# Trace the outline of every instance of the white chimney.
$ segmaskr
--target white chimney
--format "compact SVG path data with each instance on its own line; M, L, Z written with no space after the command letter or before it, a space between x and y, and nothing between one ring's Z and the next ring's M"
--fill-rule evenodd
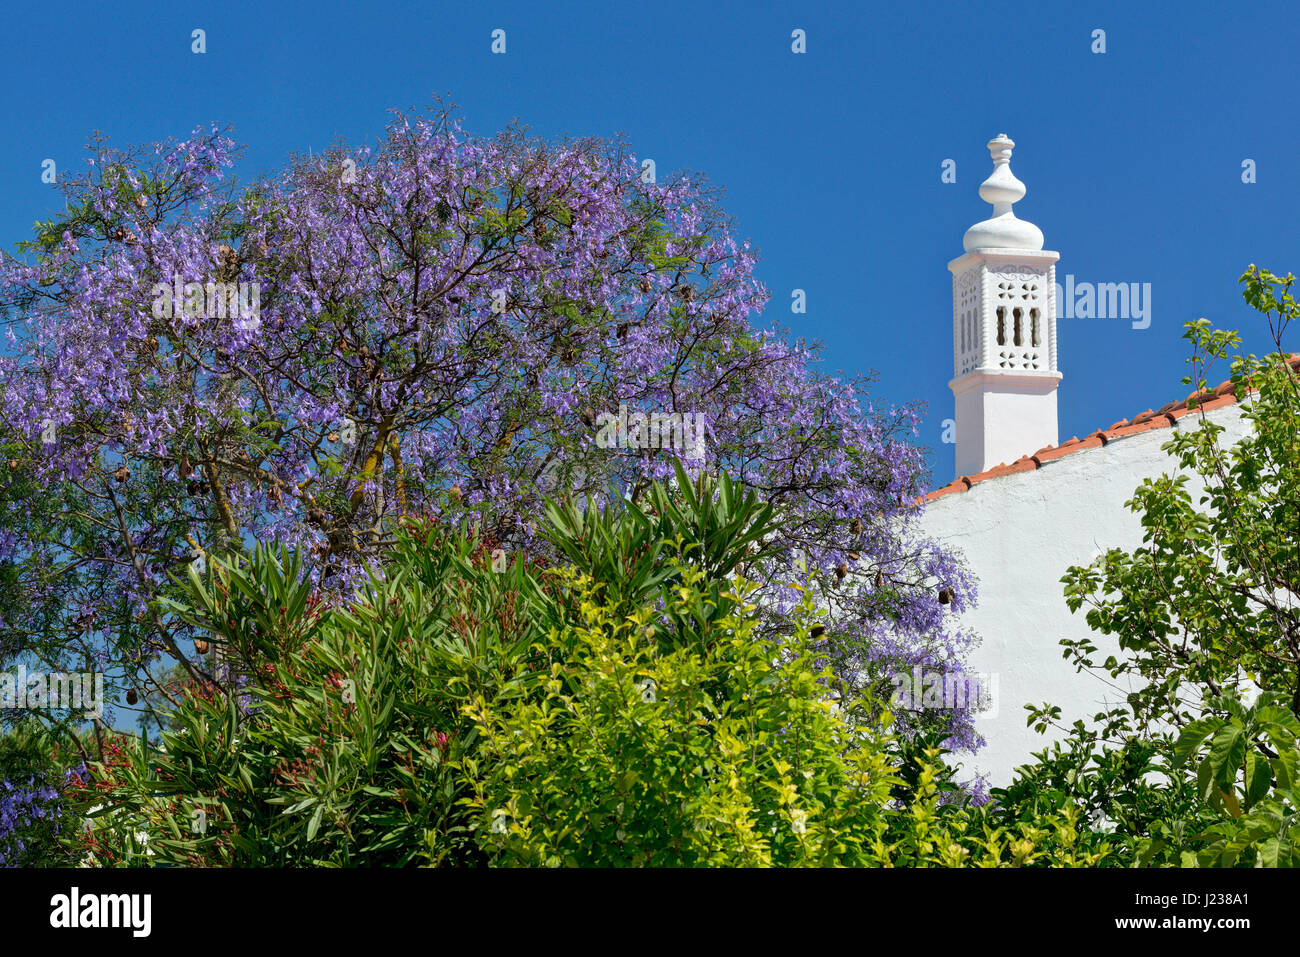
M993 205L993 216L969 228L963 239L966 254L947 264L953 275L954 327L954 377L950 382L956 405L956 475L976 474L1058 443L1057 386L1062 377L1057 367L1055 295L1055 264L1060 254L1042 249L1044 238L1038 227L1014 216L1012 205L1025 196L1025 186L1012 174L1009 163L1014 142L1002 133L988 144L995 168L978 190L981 198Z

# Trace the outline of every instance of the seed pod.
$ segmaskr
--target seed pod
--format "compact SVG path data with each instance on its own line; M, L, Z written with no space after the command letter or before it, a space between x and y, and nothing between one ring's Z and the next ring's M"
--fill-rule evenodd
M581 420L589 427L594 426L596 419L595 413L591 408L587 407L582 410L580 414Z
M137 705L139 698L137 692L133 689L128 689L125 697L128 705Z
M860 559L860 553L855 551L851 551L847 553L848 558L853 561L856 561Z
M11 470L17 469L19 464L16 459L9 460L8 465Z
M331 443L337 443L339 440L339 436L338 432L330 432L327 437L327 440Z
M318 526L324 526L326 518L324 511L319 508L314 507L309 509L308 514L308 520L312 523Z
M856 535L861 534L863 526L860 519L855 518L850 523L849 529L851 534Z
M195 639L194 644L195 650L198 655L206 655L209 650L209 643L203 639Z
M954 594L953 590L945 586L939 590L938 599L940 603L946 605L952 602L954 598Z
M848 570L846 564L842 563L836 567L835 572L837 581L842 580L847 574Z
M128 467L124 465L114 472L114 478L119 483L125 483L129 478L131 473Z
M878 569L875 576L874 585L877 590L883 588L884 584L884 576L882 571Z
M142 193L141 194L137 194L134 201L137 209L142 210L146 209L149 205L150 201L148 196Z
M648 277L644 276L639 279L638 286L642 293L647 293L651 291L652 287L652 282Z

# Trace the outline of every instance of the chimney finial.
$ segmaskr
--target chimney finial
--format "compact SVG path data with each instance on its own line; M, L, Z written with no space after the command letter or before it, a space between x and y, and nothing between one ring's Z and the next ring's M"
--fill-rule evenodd
M987 143L994 165L993 173L979 186L979 197L993 206L993 216L971 227L964 236L963 244L967 253L977 249L1002 248L1042 250L1044 241L1042 233L1035 225L1017 218L1012 209L1013 204L1026 196L1026 187L1011 171L1010 160L1015 143L1003 132Z

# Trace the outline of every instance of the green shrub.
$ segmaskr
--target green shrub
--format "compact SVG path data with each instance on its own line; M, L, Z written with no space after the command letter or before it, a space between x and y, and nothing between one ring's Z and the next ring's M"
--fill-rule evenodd
M76 832L80 817L67 806L64 794L78 773L86 771L66 748L60 747L58 736L34 722L27 722L0 735L0 867L65 867L75 863L70 847L60 838L70 830Z
M1196 866L1289 866L1297 862L1296 770L1300 763L1300 642L1295 600L1300 593L1300 543L1294 533L1300 518L1300 374L1281 337L1300 310L1292 292L1295 279L1251 266L1241 277L1244 300L1266 317L1277 352L1263 358L1239 354L1240 336L1201 319L1185 324L1194 373L1183 381L1199 390L1187 403L1193 410L1213 396L1205 377L1214 362L1230 363L1230 378L1248 431L1231 446L1222 441L1226 426L1201 414L1197 428L1188 415L1163 446L1177 464L1172 473L1143 481L1126 507L1140 516L1144 543L1131 551L1113 548L1087 566L1072 567L1062 581L1071 611L1086 608L1089 627L1113 638L1124 654L1103 659L1091 639L1063 640L1066 655L1077 667L1132 686L1125 707L1097 717L1099 732L1075 725L1068 750L1090 760L1067 790L1104 816L1134 863L1151 865ZM1025 802L1064 754L1025 771L1025 784L1012 799ZM1040 727L1056 723L1060 710L1047 705L1029 710ZM1121 793L1124 782L1133 784L1127 803ZM1193 475L1204 490L1193 494ZM1241 704L1258 694L1254 707Z
M250 683L232 695L215 686L195 687L170 719L159 749L140 737L100 772L113 786L107 806L98 813L101 863L141 863L144 850L133 836L148 834L148 861L159 864L307 866L390 865L475 861L478 855L465 828L457 761L474 743L474 732L462 709L471 696L510 680L538 633L521 606L533 580L519 563L502 575L488 571L486 555L472 539L419 525L400 532L384 575L376 573L348 607L322 611L308 638L294 647L273 640L286 632L263 628L257 637L238 636L254 654L242 662ZM230 639L229 593L267 596L294 561L284 554L261 548L246 562L212 562L206 580L191 579L194 598L187 611L219 641Z
M642 504L600 508L550 502L543 530L569 565L552 569L532 567L520 555L502 572L492 571L488 542L426 522L410 522L352 602L324 608L289 551L259 546L250 556L214 557L170 612L210 637L238 678L192 684L156 744L143 737L111 742L83 803L94 806L89 845L98 864L316 866L476 865L1072 865L1097 863L1110 853L1106 844L1079 833L1079 809L1061 804L1031 814L969 806L938 749L891 734L887 708L863 690L862 707L839 710L829 693L830 672L814 652L820 611L810 595L789 617L794 633L773 635L741 570L779 518L753 494L739 492L726 477L693 482L680 472L675 486L655 485Z
M847 865L867 863L894 778L882 740L851 728L830 709L820 672L808 648L807 618L784 644L755 637L755 606L743 600L753 589L743 581L733 582L732 610L718 618L707 599L703 570L687 568L665 612L677 622L692 624L671 643L657 641L650 606L620 620L584 578L570 584L581 600L581 620L551 634L543 648L548 667L531 678L523 695L513 689L491 700L481 697L470 706L483 742L475 761L479 843L495 862L546 866Z

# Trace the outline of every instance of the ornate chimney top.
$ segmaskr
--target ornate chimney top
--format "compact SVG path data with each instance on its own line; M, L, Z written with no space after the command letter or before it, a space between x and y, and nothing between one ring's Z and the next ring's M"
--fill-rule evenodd
M1012 210L1013 204L1023 198L1027 188L1012 172L1009 164L1014 142L1004 134L1000 134L987 144L994 163L994 171L980 186L979 195L985 201L993 205L993 217L971 226L964 235L963 244L967 252L986 249L1017 249L1042 250L1044 242L1043 234L1035 225L1017 218Z

